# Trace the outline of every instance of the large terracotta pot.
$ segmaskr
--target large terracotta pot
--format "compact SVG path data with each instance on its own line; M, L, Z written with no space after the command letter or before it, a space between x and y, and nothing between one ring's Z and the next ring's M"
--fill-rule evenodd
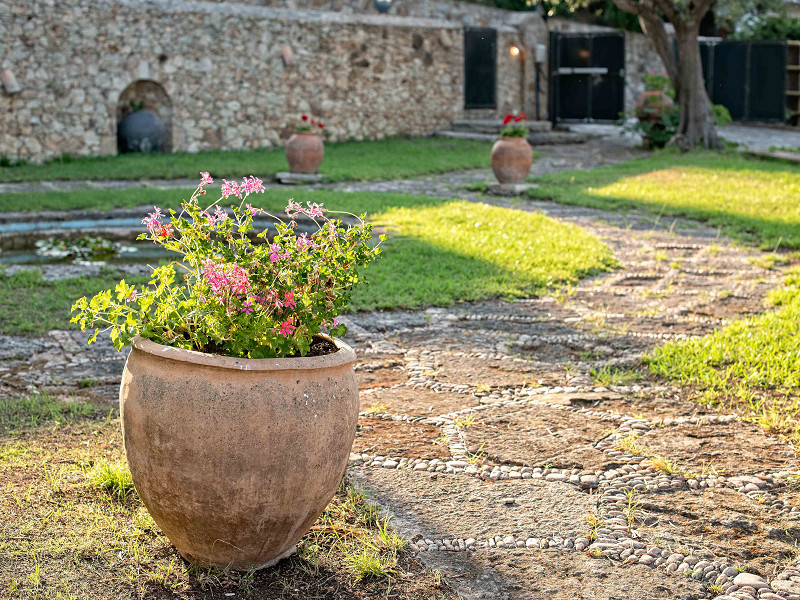
M293 552L298 540L308 531L333 496L344 473L355 433L358 414L358 392L352 365L356 358L352 348L337 340L338 351L326 356L276 359L238 359L167 347L136 337L123 372L120 396L124 445L134 484L148 512L185 559L198 565L248 569L267 567Z
M636 99L634 107L637 118L641 121L651 121L655 122L660 121L663 115L674 110L674 101L662 90L646 90L639 94Z
M311 131L298 131L291 136L287 142L286 147L286 157L290 167L290 171L294 173L313 174L317 173L320 165L324 157L324 146L321 138Z
M505 136L495 142L491 152L491 165L495 176L500 183L521 183L528 177L532 162L532 150L526 138Z

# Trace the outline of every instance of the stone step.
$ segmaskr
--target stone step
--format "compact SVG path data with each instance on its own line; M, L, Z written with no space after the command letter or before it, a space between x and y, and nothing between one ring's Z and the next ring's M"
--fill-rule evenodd
M588 134L562 131L548 131L544 132L533 132L528 135L528 140L530 144L535 146L561 144L575 144L584 143L593 137L595 137ZM480 141L492 142L498 139L500 133L485 133L473 131L447 130L438 130L433 132L434 137L439 137Z
M451 130L457 131L474 132L493 134L499 134L504 127L501 119L493 118L472 118L468 119L459 119L454 121L451 126ZM552 130L552 124L548 121L531 121L528 121L528 127L530 132L546 132Z

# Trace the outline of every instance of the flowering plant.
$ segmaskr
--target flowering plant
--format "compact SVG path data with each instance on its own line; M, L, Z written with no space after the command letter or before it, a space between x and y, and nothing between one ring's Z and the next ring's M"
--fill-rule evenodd
M501 131L501 136L506 137L526 137L528 133L527 121L528 119L524 112L520 112L519 115L507 114L502 123L505 128Z
M313 131L317 129L323 130L325 126L323 122L309 117L306 113L301 116L301 124L295 127L299 131Z
M321 204L307 202L305 207L291 199L286 208L288 223L246 203L249 195L264 192L262 181L252 176L240 182L223 180L220 198L204 209L199 201L213 180L206 173L189 200L181 203L182 213L170 210L167 218L158 207L143 220L148 232L138 235L181 255L180 259L155 269L147 287L137 289L121 280L114 290L104 290L89 300L85 296L75 301L72 321L83 329L94 328L88 343L95 341L99 332L108 330L117 350L129 344L136 334L163 345L239 357L260 358L305 355L311 350L314 336L326 329L333 335L343 335L346 327L335 318L347 306L354 285L365 282L359 270L380 255L380 244L370 244L372 227L364 222L365 216L348 215L356 220L352 226L325 216L331 213ZM253 217L261 212L276 220L274 236L268 241L269 228L255 235L266 242L255 244L248 234L255 232ZM227 211L218 206L221 201L234 195L241 202ZM298 234L298 220L313 231Z

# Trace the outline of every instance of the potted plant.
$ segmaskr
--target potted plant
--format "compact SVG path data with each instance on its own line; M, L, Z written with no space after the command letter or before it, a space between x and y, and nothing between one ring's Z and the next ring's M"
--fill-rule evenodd
M316 174L324 157L324 147L322 139L317 133L323 131L325 126L323 122L311 118L304 113L301 117L301 124L295 128L295 132L288 140L286 146L286 156L291 173Z
M528 176L532 163L533 157L532 150L526 138L528 133L527 122L527 117L523 111L519 115L507 114L503 121L504 128L501 133L501 137L495 143L491 152L491 165L495 176L500 183L504 184L509 183L513 184L522 183Z
M179 214L171 210L166 218L157 207L143 222L148 230L139 236L178 254L177 260L154 269L149 285L140 289L121 281L115 288L75 302L72 321L93 330L89 343L107 329L117 349L132 346L122 376L120 399L123 439L132 477L142 501L159 526L186 559L198 565L250 569L268 566L290 553L329 502L343 476L355 432L358 410L358 394L352 366L355 352L335 337L346 330L335 318L347 306L353 286L364 282L359 270L380 254L379 244L371 244L371 228L361 215L346 226L319 204L288 202L286 221L272 216L276 224L252 238L255 216L263 212L247 203L248 196L265 191L261 181L254 177L222 184L221 197L204 209L200 202L213 180L205 172L201 182ZM226 212L218 203L233 196L240 202ZM312 229L298 234L298 226Z
M643 76L645 90L637 96L634 107L635 113L640 122L650 122L654 123L661 122L664 116L674 111L674 92L667 74L651 71Z

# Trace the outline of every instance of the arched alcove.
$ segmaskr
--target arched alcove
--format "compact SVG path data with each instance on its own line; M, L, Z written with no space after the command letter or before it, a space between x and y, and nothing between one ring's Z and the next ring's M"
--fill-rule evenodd
M129 114L142 109L151 111L161 117L166 127L166 137L163 147L164 152L172 152L172 103L165 89L157 82L150 80L137 80L128 86L122 93L117 104L117 125Z

